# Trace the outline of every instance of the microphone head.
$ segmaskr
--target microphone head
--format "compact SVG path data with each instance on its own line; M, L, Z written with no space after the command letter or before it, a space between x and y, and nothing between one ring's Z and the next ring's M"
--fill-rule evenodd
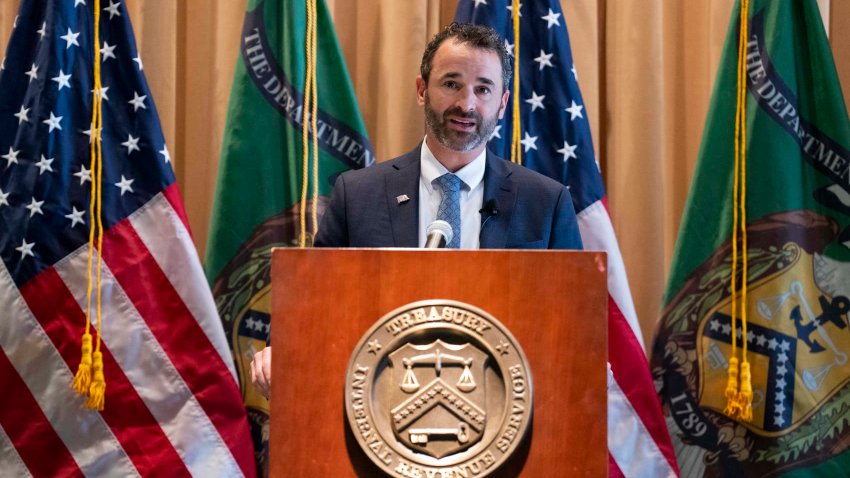
M426 237L430 236L435 232L441 233L445 238L445 243L447 244L451 242L454 236L454 233L451 226L448 222L441 220L434 220L426 229Z

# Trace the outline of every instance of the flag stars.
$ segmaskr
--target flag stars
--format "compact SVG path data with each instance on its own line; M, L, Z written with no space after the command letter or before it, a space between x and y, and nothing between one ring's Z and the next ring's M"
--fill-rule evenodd
M61 91L63 87L70 88L70 82L71 74L64 74L63 70L60 69L59 74L57 77L52 78L52 81L57 82L58 90Z
M32 251L33 247L35 244L34 242L28 243L23 238L21 246L14 249L21 253L21 261L28 256L34 257L34 253Z
M90 182L92 178L91 174L91 170L87 169L84 165L81 164L79 172L72 174L80 179L80 185L82 185L86 182Z
M110 58L116 59L116 55L115 55L114 51L117 45L109 45L108 43L104 42L102 47L100 51L102 57L101 61L104 62Z
M777 390L782 391L784 391L784 389L787 384L786 380L783 378L779 378L781 379L777 380L776 385Z
M120 189L120 195L122 196L128 191L132 193L134 192L131 186L135 179L129 179L122 175L121 176L121 180L113 184Z
M103 87L99 88L97 92L93 89L90 91L97 97L102 97L105 102L109 100L107 92L108 94L109 87L107 86L101 86Z
M140 55L136 54L138 55L134 58L133 57L133 61L137 63L139 70L142 71L143 69L143 63L141 58Z
M85 215L85 210L77 211L76 207L72 206L72 212L63 217L70 219L72 222L70 227L72 228L79 224L85 224L85 220L83 218L84 213Z
M140 108L147 109L144 103L147 97L146 95L140 95L136 92L134 92L134 99L127 102L134 107L134 113Z
M565 140L563 148L556 150L559 154L563 155L563 162L567 162L571 158L577 159L577 155L576 155L575 151L579 145L571 145ZM716 329L712 325L712 330Z
M526 99L525 102L530 104L532 108L533 113L538 107L545 110L545 106L543 104L543 99L545 99L545 95L539 95L534 91L532 91L532 96L530 99Z
M38 201L33 197L30 204L24 207L30 211L30 218L37 214L43 215L43 212L41 208L45 201Z
M536 142L538 138L537 136L530 136L527 130L524 134L524 139L520 141L524 148L524 152L527 153L531 149L537 150Z
M11 146L8 153L1 157L7 161L7 167L13 164L19 164L18 158L18 154L20 153L20 150L14 150Z
M38 73L38 66L34 64L33 64L31 68L25 75L30 77L29 83L33 82L32 81L37 79Z
M558 18L562 15L559 13L554 13L550 7L547 15L540 17L547 22L547 29L551 29L552 26L560 26Z
M578 77L577 70L575 66L575 64L573 64L570 70L574 76L574 78L577 82L578 81Z
M479 5L487 5L487 0L474 0L476 9Z
M128 155L135 151L140 151L138 144L140 137L133 137L132 135L128 135L128 140L120 144L128 149L127 153Z
M764 335L760 334L759 333L756 337L756 342L758 346L762 347L766 344L767 340L767 339Z
M514 56L514 45L511 43L506 39L504 41L505 45L505 49L507 54L510 58Z
M783 426L785 422L784 418L780 415L778 415L774 417L774 424L777 426Z
M488 140L489 141L494 140L492 139L497 138L501 139L500 131L502 126L503 125L496 125Z
M49 133L57 129L61 131L62 129L60 122L63 118L62 116L56 117L53 112L50 112L50 118L42 122L48 125L49 129Z
M522 15L522 8L523 4L520 2L519 1L518 8L518 15L521 19ZM513 8L512 4L508 4L506 9L512 13L513 13ZM508 2L511 3L513 2Z
M110 5L102 10L109 12L110 16L110 20L115 16L121 16L121 14L119 10L120 3L117 3L113 1L110 1Z
M546 67L553 67L551 60L553 56L553 53L547 53L541 49L538 57L533 60L539 64L539 71L541 71Z
M66 42L66 50L73 46L80 46L79 41L78 43L78 39L80 32L74 33L69 27L65 35L59 37Z
M54 173L54 171L51 165L55 158L47 158L43 155L41 155L41 159L34 165L39 168L39 177L45 172L49 171Z
M778 342L775 338L771 338L768 342L768 349L771 350L775 350L778 344Z
M577 118L583 118L582 110L583 106L578 104L572 99L570 107L564 109L566 112L570 113L570 118L572 122Z
M171 157L166 145L164 145L162 150L158 151L163 157L164 162L167 164L171 162Z
M0 191L0 206L4 205L9 206L8 197L11 194L8 192L4 192L1 188Z
M74 6L76 7L80 5L81 5L85 6L86 4L85 0L75 0L75 4Z
M37 32L40 36L40 39L43 39L46 35L46 22L43 22L41 29L37 30Z
M19 122L19 125L24 122L29 122L28 111L29 113L30 109L26 108L22 105L20 111L17 113L13 115L18 118Z
M716 332L718 331L720 327L720 322L716 319L714 319L709 322L709 326L711 330L712 331Z
M788 371L784 364L782 365L777 368L777 374L780 376L785 375L787 372Z
M82 133L89 137L89 141L90 145L93 140L92 134L92 130L91 126L88 130L82 131ZM102 130L103 129L99 130L99 139L103 140L102 139Z
M731 325L727 324L723 324L721 327L722 333L725 335L730 335L731 329Z

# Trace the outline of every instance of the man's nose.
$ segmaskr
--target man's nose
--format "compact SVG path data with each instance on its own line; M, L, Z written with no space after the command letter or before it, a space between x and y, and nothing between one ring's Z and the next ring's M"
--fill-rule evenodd
M475 105L476 99L473 88L464 88L459 91L457 100L454 104L465 112L470 112L475 110Z

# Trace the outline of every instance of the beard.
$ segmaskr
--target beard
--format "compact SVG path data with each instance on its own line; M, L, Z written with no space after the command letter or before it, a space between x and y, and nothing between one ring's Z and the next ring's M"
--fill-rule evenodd
M492 118L484 118L476 112L463 111L460 107L449 108L440 115L431 107L430 100L426 90L424 107L426 124L437 140L446 147L456 152L466 152L472 150L488 141L499 121L498 112ZM474 132L463 132L454 130L448 127L449 116L473 119L476 126Z

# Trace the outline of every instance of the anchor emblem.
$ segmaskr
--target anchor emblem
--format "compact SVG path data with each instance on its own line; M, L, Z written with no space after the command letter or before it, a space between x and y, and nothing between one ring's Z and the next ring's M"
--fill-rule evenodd
M757 308L762 315L769 320L773 320L775 314L789 300L794 300L796 304L789 314L789 319L794 323L797 338L807 346L811 354L820 353L830 350L833 355L833 362L827 364L804 369L802 375L804 385L810 390L815 391L819 390L832 367L844 365L848 360L848 355L837 347L832 339L826 326L831 323L839 329L844 329L848 326L845 318L850 308L850 300L843 296L836 296L831 301L823 295L818 296L818 300L822 311L820 315L816 315L804 294L803 287L800 281L793 281L787 291L777 296L765 298L758 301ZM816 331L820 340L811 337Z

